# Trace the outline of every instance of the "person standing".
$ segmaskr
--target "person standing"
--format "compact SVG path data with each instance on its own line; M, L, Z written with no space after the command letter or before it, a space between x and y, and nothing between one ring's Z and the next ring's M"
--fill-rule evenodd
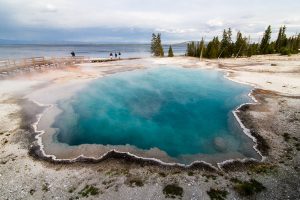
M118 55L119 55L119 59L121 59L121 52L119 52Z
M112 51L110 54L110 59L114 58L113 57Z
M115 51L115 59L117 59L117 53Z
M73 57L75 57L75 52L73 50L71 53L72 58Z

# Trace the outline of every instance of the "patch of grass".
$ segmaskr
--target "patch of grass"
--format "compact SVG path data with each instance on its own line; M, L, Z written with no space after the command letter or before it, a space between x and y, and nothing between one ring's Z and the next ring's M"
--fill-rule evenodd
M70 197L69 200L79 199L79 197L77 196L75 197Z
M292 153L293 151L293 149L289 147L290 148L286 148L285 150L287 153L288 154Z
M204 176L208 179L216 180L217 178L217 176L210 174L203 174L203 176Z
M127 182L127 184L131 187L140 187L144 186L144 184L143 180L142 180L139 178L135 178L137 177L133 178L129 178Z
M272 63L271 66L277 66L277 64Z
M159 172L159 174L158 172L159 176L164 177L166 177L168 175L163 172Z
M128 175L129 171L126 169L112 169L108 171L105 173L105 174L109 176L115 176L124 175Z
M234 177L235 178L231 178L230 181L234 183L241 183L242 181Z
M269 164L260 164L258 165L252 165L250 169L251 172L258 174L266 174L274 172L274 171L276 167L276 166Z
M212 188L208 191L207 192L207 193L209 196L211 200L225 200L228 194L229 193L225 190L213 189Z
M174 198L179 197L180 199L183 195L183 188L179 186L176 184L168 184L170 185L166 185L163 190L163 192L166 198Z
M285 141L288 142L290 139L290 135L288 133L284 133L283 136Z
M47 192L49 191L49 185L50 184L47 183L43 184L42 189L42 191Z
M114 186L116 179L108 179L110 180L106 180L102 181L102 184L105 185L105 189L107 189L113 186Z
M32 189L29 191L30 195L32 195L37 191L34 189Z
M300 151L300 143L296 143L295 146L297 151Z
M87 185L79 192L77 193L79 194L83 197L88 197L90 195L94 196L99 194L99 189L95 187L92 185Z
M69 193L73 193L76 189L75 187L71 187L68 191Z
M180 170L176 170L171 173L175 175L176 174L180 174L182 172Z
M238 181L240 180L235 181L235 183L234 187L235 191L239 193L242 196L250 196L256 193L257 193L261 192L266 189L262 184L254 179L249 180L251 181Z
M112 184L115 180L116 179L108 179L110 180L105 180L101 183L104 185L108 185Z
M285 155L286 159L291 160L293 159L292 152L293 154L293 148L290 147L288 148L283 149L286 151Z
M194 172L190 171L186 174L188 174L188 176L194 176Z

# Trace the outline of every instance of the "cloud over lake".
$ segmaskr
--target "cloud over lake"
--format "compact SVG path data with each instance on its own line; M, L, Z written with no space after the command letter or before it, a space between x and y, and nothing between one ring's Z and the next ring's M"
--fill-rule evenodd
M90 0L86 1L82 0L71 1L63 0L42 0L38 1L32 0L2 0L0 3L0 16L2 20L0 27L0 39L33 40L70 40L74 41L109 42L148 42L152 31L161 31L165 41L173 42L177 42L196 39L198 40L203 36L210 38L216 34L220 34L224 28L232 27L234 31L240 30L246 34L254 38L259 38L259 33L263 31L267 25L272 24L276 33L280 25L287 24L288 28L288 34L296 33L300 27L299 14L300 1L288 0L283 2L278 0L268 1L264 1L254 0L250 2L242 0L238 1L234 0L223 1L219 0L190 0L184 1L162 0L145 1L133 0L106 1L102 0Z

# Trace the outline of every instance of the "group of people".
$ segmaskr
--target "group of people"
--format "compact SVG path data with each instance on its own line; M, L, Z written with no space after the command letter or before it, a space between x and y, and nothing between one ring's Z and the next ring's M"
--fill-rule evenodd
M119 53L115 52L114 55L116 60L117 58L121 59L121 52L117 52ZM111 51L110 55L110 59L113 59L113 54Z
M117 58L121 59L121 52L117 52L119 53L115 52L114 55L116 60ZM70 53L72 57L75 57L75 52L73 51ZM113 59L113 54L114 53L110 52L110 59Z

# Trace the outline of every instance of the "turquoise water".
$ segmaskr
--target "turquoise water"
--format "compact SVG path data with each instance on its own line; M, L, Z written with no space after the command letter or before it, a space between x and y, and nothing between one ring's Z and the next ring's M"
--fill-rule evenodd
M57 117L53 127L59 128L56 137L57 141L69 145L92 144L115 145L132 145L140 149L146 150L156 147L165 152L171 157L175 158L182 155L207 154L241 151L245 137L237 126L232 111L241 104L250 101L247 95L250 91L251 87L235 83L224 78L222 73L210 70L186 69L179 67L157 67L148 69L111 75L94 81L69 100L60 102L59 105L64 112Z

